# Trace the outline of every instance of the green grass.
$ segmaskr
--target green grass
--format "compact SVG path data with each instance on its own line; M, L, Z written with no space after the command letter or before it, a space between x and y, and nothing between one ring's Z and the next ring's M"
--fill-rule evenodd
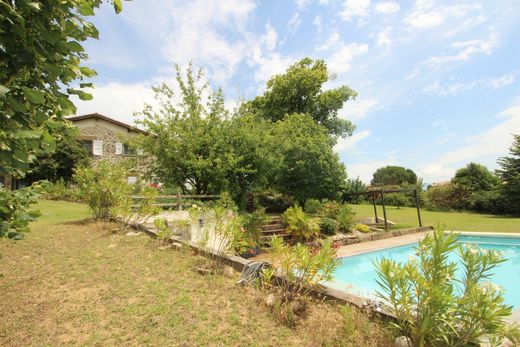
M33 205L32 209L38 209L42 214L38 219L37 223L44 223L51 224L64 223L84 219L89 217L89 213L87 205L78 203L47 200L38 200L37 204Z
M68 345L95 346L332 346L390 346L390 339L380 324L370 320L362 313L334 304L315 300L309 305L308 314L292 328L285 326L263 303L266 294L263 290L237 285L236 279L217 275L200 275L195 271L207 261L192 254L190 250L159 250L157 242L145 235L127 236L110 232L113 226L85 221L73 222L88 217L86 205L42 200L38 206L43 215L39 222L31 224L31 230L21 242L0 238L0 254L2 258L0 269L0 346L59 346Z
M520 218L465 212L437 212L421 209L421 214L423 225L437 225L437 223L444 223L448 230L463 231L512 232L520 232ZM392 206L387 206L387 217L389 220L397 223L399 227L409 227L418 226L417 212L415 208L402 207L398 209ZM373 205L350 205L356 214L356 217L374 217ZM378 217L383 217L382 207L378 205Z

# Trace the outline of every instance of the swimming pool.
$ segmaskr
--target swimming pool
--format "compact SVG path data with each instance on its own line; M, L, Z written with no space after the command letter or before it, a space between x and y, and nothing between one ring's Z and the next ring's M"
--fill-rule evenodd
M375 251L358 255L341 258L341 262L338 268L334 274L334 281L330 283L332 287L365 297L374 298L376 290L379 289L376 281L377 275L373 262L384 257L388 258L401 262L406 262L410 256L414 254L414 248L418 243L413 243L407 245ZM493 249L502 252L507 261L501 264L494 270L494 274L490 281L501 286L505 289L505 295L506 303L513 306L516 309L520 308L520 238L508 237L463 235L459 235L458 242L465 243L471 243L482 249ZM459 259L455 252L454 252L451 260Z

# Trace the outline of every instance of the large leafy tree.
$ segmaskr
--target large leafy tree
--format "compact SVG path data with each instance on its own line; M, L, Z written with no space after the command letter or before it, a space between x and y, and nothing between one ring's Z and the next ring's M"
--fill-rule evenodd
M296 114L307 114L318 124L324 126L331 135L344 137L351 135L355 127L351 122L338 116L338 112L343 106L345 102L356 97L358 93L346 86L328 90L323 90L323 86L329 79L327 67L323 60L313 60L309 58L305 58L290 67L285 73L273 76L267 83L266 90L263 94L244 104L246 110L274 122L284 119L287 115Z
M77 95L85 101L93 97L80 89L91 85L80 83L79 88L71 87L75 82L95 75L95 71L81 65L81 61L87 58L81 43L89 38L98 38L98 32L94 25L85 20L85 16L91 16L101 4L101 0L58 0L36 1L13 0L0 2L0 174L24 176L36 154L43 152L53 152L55 145L53 131L63 116L75 113L75 106L69 99L71 95ZM112 0L117 12L121 11L121 0Z
M372 185L377 186L396 185L400 186L405 185L416 185L418 179L416 174L410 169L398 166L384 166L386 167L379 168L373 175L371 182Z
M469 163L466 167L459 169L454 176L451 181L454 184L461 186L468 190L477 191L485 191L493 189L499 182L498 176L496 176L483 165L475 163Z
M204 82L201 72L194 74L190 66L184 77L177 67L177 81L179 93L175 93L173 88L165 84L154 89L161 105L157 108L146 107L141 114L143 127L153 135L141 138L141 146L155 158L154 170L156 175L167 184L179 187L185 192L193 192L197 194L214 194L229 190L237 199L246 191L266 180L264 173L268 171L272 163L271 156L265 145L269 141L262 135L269 136L268 124L248 115L237 117L232 115L224 108L224 97L221 91L214 91Z
M509 213L520 214L520 134L513 135L513 142L509 149L510 156L503 157L498 160L500 167L497 171L498 176L502 179L502 184L501 189L502 195L506 203L505 208Z
M93 97L80 89L91 85L80 82L78 88L72 86L78 82L95 75L95 71L81 65L81 61L87 58L81 43L90 38L98 38L98 32L94 25L85 20L85 17L93 15L95 9L101 5L102 0L48 0L44 1L8 0L0 0L0 175L10 175L22 177L26 174L37 155L44 153L52 153L55 148L54 132L59 127L63 116L75 113L74 105L69 98L73 94L86 101ZM30 192L10 192L0 186L0 200L6 203L0 212L0 237L21 238L20 232L26 230L28 221L32 218L26 210L31 202ZM121 11L121 0L111 0L117 12Z
M272 181L276 189L285 194L293 195L298 201L302 202L310 198L338 198L339 193L344 189L347 176L344 165L340 162L339 157L333 150L331 144L332 140L328 133L326 128L318 124L309 116L305 114L293 114L274 124L273 153L279 152L281 160Z

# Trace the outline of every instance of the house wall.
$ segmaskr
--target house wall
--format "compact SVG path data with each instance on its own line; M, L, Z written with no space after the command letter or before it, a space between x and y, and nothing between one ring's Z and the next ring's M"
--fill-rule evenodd
M93 155L93 160L99 160L103 159L107 160L116 161L130 157L126 155L116 154L116 143L121 143L126 138L138 136L138 133L112 123L103 120L93 119L86 119L74 122L74 124L80 129L80 139L101 140L103 149L102 155Z
M116 143L121 143L127 140L140 135L137 131L133 131L126 128L101 119L90 119L86 119L73 122L78 128L80 133L79 140L102 140L102 155L91 155L94 166L97 161L103 160L107 160L111 162L115 162L132 159L136 174L145 172L150 161L145 157L137 155L132 155L116 154Z

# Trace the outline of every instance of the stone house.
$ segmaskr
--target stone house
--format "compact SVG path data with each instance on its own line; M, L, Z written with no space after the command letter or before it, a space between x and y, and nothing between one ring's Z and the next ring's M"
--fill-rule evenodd
M66 117L70 121L79 129L79 139L87 151L91 156L94 162L101 160L117 161L135 159L136 167L136 172L141 170L145 164L146 158L139 158L140 150L132 148L129 144L132 138L141 135L148 135L145 131L103 115L95 113L85 115ZM129 176L127 181L132 182L136 181L136 176Z

